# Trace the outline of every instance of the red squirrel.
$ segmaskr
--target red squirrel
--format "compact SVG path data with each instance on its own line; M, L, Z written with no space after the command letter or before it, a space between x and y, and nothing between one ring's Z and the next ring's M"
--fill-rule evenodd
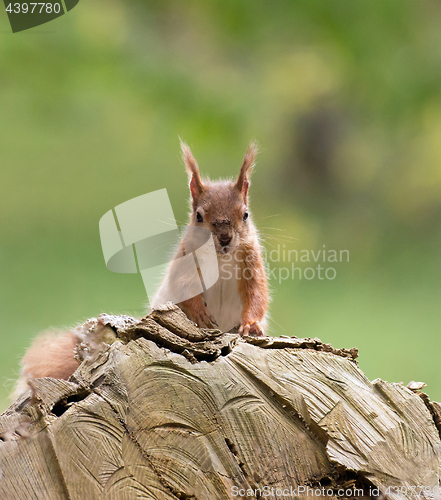
M219 278L216 283L201 294L177 304L187 316L200 327L217 328L227 333L236 327L241 335L253 334L260 336L264 335L266 324L266 317L269 299L267 278L261 252L257 231L252 221L248 205L248 189L257 151L257 143L251 142L242 163L237 180L227 180L213 181L201 178L198 165L187 145L181 143L183 158L189 176L190 198L191 209L189 226L203 227L209 230L213 237L219 269ZM81 327L58 334L44 334L38 336L23 358L21 374L12 397L18 397L28 389L27 380L44 377L68 379L78 367L78 362L74 356L77 346L87 338L88 332ZM152 309L165 303L164 289L175 285L168 271L151 304Z
M190 226L207 228L212 234L216 250L219 272L219 278L216 283L201 294L177 304L199 327L217 327L225 332L237 327L242 335L253 334L263 336L266 325L266 314L269 300L267 279L256 229L251 219L248 203L249 178L254 165L257 149L256 143L252 142L249 146L242 163L238 178L234 182L230 180L213 181L201 178L198 165L189 148L186 144L181 143L183 158L189 176L190 198ZM165 276L164 280L151 304L152 308L160 305L166 300L167 290L176 285L169 272Z

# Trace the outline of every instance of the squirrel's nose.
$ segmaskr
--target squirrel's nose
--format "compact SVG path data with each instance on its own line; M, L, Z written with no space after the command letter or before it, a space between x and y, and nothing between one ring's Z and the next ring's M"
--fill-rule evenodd
M220 243L222 247L224 247L228 246L231 241L232 237L227 233L223 233L218 236L219 243Z

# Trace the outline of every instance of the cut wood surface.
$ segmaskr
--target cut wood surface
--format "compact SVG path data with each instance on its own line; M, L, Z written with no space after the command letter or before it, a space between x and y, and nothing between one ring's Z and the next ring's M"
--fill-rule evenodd
M196 328L179 309L169 306L140 320L125 316L102 315L87 322L87 334L78 348L77 357L81 364L69 381L46 378L33 381L28 395L15 402L0 418L0 500L110 499L229 499L243 496L247 498L309 498L313 496L360 498L386 495L390 498L439 498L441 455L440 431L441 407L419 391L420 384L405 386L377 380L370 382L356 364L357 350L336 349L318 339L278 337L242 338L236 334Z

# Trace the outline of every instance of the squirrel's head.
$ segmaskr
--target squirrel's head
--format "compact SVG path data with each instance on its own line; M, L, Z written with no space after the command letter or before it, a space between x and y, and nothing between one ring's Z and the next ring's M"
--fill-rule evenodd
M190 180L191 208L190 225L204 227L210 230L213 235L217 253L223 256L237 249L241 243L246 243L253 234L254 230L250 217L248 206L248 196L249 180L258 150L257 143L251 142L243 160L238 177L235 181L231 180L212 181L208 179L201 179L198 165L187 145L181 142L181 146L183 157Z

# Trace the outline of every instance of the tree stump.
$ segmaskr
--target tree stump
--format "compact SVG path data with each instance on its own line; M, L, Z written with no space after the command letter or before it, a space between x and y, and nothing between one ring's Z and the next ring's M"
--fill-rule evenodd
M87 334L77 353L81 365L69 381L46 378L33 381L28 395L17 400L0 418L0 496L2 500L188 499L206 500L240 498L304 498L322 496L329 498L438 498L441 465L440 406L418 390L421 386L415 383L407 387L378 380L371 383L356 365L357 350L336 349L318 339L302 338L241 337L236 334L196 328L179 309L169 306L140 320L125 316L103 315L86 323Z

